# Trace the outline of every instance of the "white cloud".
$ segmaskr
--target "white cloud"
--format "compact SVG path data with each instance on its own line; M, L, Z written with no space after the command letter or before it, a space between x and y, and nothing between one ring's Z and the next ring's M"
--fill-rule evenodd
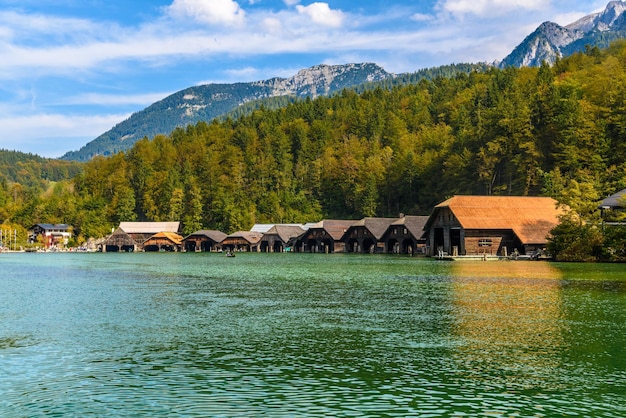
M314 23L324 26L333 27L339 27L342 25L344 18L344 14L339 10L331 10L328 3L316 2L306 6L299 5L295 7L299 14L308 16Z
M276 33L280 32L283 28L283 26L280 19L272 17L268 17L261 20L261 26L265 32L270 33Z
M127 35L127 31L122 28L117 24L112 22L100 22L86 19L61 17L50 15L21 13L14 11L0 11L0 39L5 42L26 45L64 45L85 43L93 40L110 38L116 36L122 39Z
M370 16L350 15L350 24L342 27L349 17L346 13L329 7L328 3L317 3L278 11L252 9L245 26L236 28L191 28L187 25L169 25L163 20L156 20L137 27L118 27L113 31L106 31L106 22L92 22L79 20L71 22L51 18L51 22L42 21L40 27L60 28L65 21L66 42L38 43L21 43L19 37L0 43L0 81L22 79L25 73L32 78L51 75L70 75L74 78L128 72L135 68L151 68L172 66L184 59L201 59L206 61L227 56L240 58L276 55L281 53L298 54L325 54L321 59L333 59L353 53L371 62L384 55L432 51L439 45L459 45L464 38L470 43L480 43L485 53L481 60L502 59L502 55L488 56L489 46L485 44L487 36L497 35L500 29L495 21L488 27L479 18L477 23L467 18L464 25L431 25L430 16L425 14L414 14L412 20L423 22L423 30L416 31L414 26L403 29L384 25L385 20L396 21L400 18L397 11L385 11L378 20ZM174 0L170 7L162 10L170 16L176 6L180 12L201 14L202 10L219 10L221 5L235 5L233 10L243 12L232 0ZM423 65L468 61L457 48L439 47L441 56L436 63L428 62ZM21 35L30 15L19 15L19 29L11 28L9 19L2 19L0 14L0 27L6 22L6 32L15 31ZM500 38L488 40L504 50L511 49L516 45ZM462 0L444 0L449 4L460 4ZM376 25L376 30L358 29ZM522 27L525 22L519 22L514 28ZM43 40L47 37L43 33L37 36ZM494 4L505 0L489 0ZM479 4L487 0L474 0ZM402 20L407 21L404 13Z
M224 25L239 25L243 23L245 19L245 12L236 1L230 0L174 0L167 10L172 17L179 19L191 18L201 23Z
M65 97L52 104L59 105L75 105L116 106L125 106L132 105L147 106L172 94L174 92L162 92L160 93L132 94L122 95L96 93L88 93Z
M433 16L427 14L417 13L416 13L411 16L411 20L412 20L420 22L425 22L433 20Z
M129 117L129 114L109 115L76 116L57 114L36 114L32 115L5 115L0 118L0 148L34 153L45 157L56 158L62 156L66 151L78 149L87 142L107 131L113 126ZM45 137L40 136L45 133Z
M575 22L584 17L590 14L590 13L572 11L572 12L561 14L553 17L550 20L562 26L565 26Z
M8 27L4 26L0 26L0 40L7 41L5 40L10 40L14 35L12 30Z
M140 93L141 84L152 89L176 89L184 82L179 76L184 72L187 80L211 79L213 83L261 80L276 76L289 77L303 67L321 63L376 62L392 72L414 71L422 68L458 62L490 61L503 58L544 20L551 20L565 25L602 6L601 0L593 0L593 6L582 0L437 0L437 6L429 10L409 4L389 5L376 13L365 12L358 6L353 9L333 9L329 0L282 0L281 7L266 7L268 0L167 0L169 6L153 9L161 13L142 22L126 23L25 12L25 7L0 12L0 148L17 149L46 156L60 156L66 151L78 148L126 118L130 107L147 106L170 93ZM135 87L132 77L142 77ZM120 86L134 86L124 92ZM255 5L244 11L242 6ZM156 73L158 81L150 80Z
M254 67L244 67L246 68L226 70L226 73L232 78L238 80L256 80L259 76L259 70Z
M549 1L543 0L441 0L439 5L443 10L456 15L467 15L471 14L481 16L492 16L504 14L514 10L537 10L545 8L549 5Z

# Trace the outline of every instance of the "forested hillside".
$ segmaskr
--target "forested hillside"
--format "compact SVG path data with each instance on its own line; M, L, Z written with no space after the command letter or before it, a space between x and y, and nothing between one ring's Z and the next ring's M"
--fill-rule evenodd
M44 196L50 195L58 182L67 183L83 170L83 165L79 163L43 158L36 155L0 149L0 224L11 222L27 227L32 225L21 225L29 223L32 219L37 217L36 211L29 210Z
M399 213L428 215L435 204L455 194L550 195L567 204L584 217L594 217L597 200L626 186L626 43L620 42L603 51L592 49L560 61L552 67L493 69L486 72L420 81L416 84L356 92L346 90L336 97L299 101L277 110L261 108L236 120L202 122L164 136L138 141L130 151L107 158L99 157L84 165L84 171L71 181L60 182L46 194L9 194L11 184L3 183L0 189L6 220L26 225L35 222L64 222L74 225L81 238L106 235L121 220L182 220L186 234L201 228L214 228L228 232L250 228L254 222L306 222L328 217L359 219L364 216L395 216Z
M38 185L44 187L47 181L55 181L71 179L79 173L82 169L82 164L78 163L45 158L32 154L0 149L0 179L6 182L19 183L23 185L30 186Z
M177 92L156 102L144 109L132 115L78 150L66 153L61 159L80 161L87 161L97 155L107 156L130 149L134 143L144 137L152 138L158 134L167 134L179 127L184 127L202 121L209 121L215 118L222 119L229 117L237 118L259 108L274 109L282 107L291 102L309 97L327 96L336 94L344 89L360 91L378 86L386 88L394 85L414 83L423 78L432 79L439 76L450 77L458 73L467 73L488 68L488 64L455 64L421 70L414 73L395 75L388 73L378 65L371 63L330 65L320 65L301 70L295 76L288 78L274 78L262 81L227 84L208 84L191 87Z

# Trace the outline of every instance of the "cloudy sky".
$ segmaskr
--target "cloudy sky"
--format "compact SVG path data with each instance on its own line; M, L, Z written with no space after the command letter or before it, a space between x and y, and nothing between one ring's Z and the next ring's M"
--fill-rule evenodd
M48 157L59 157L67 151L75 150L138 111L174 92L197 84L263 80L274 76L289 77L300 69L323 63L374 62L395 73L415 71L424 68L459 62L490 62L503 58L542 22L548 20L565 25L587 14L603 9L609 0L367 0L49 0L0 0L0 148L28 152Z

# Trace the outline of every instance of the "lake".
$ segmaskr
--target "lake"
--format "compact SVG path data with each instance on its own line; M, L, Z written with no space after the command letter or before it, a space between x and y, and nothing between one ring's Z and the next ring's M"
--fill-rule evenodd
M374 417L553 416L626 417L626 265L586 264L560 264L522 261L464 262L378 255L270 254L239 254L234 258L205 253L70 254L0 254L0 417L71 416L302 417L313 416Z

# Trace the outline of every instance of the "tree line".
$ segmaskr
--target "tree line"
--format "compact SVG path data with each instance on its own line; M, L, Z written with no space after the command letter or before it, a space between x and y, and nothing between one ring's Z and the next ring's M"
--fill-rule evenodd
M61 222L73 225L79 240L107 235L119 221L182 221L184 234L203 228L232 232L249 228L255 223L283 223L315 221L324 218L358 219L365 216L396 216L400 213L428 215L437 203L455 194L496 195L542 195L554 197L588 223L598 222L597 201L626 187L626 42L620 40L603 51L595 48L538 68L496 68L448 77L423 78L412 84L375 87L361 91L345 90L336 96L296 101L278 109L261 107L239 117L197 123L165 135L139 141L131 150L108 157L98 157L82 165L80 172L50 183L46 190L4 178L0 183L0 220L26 226L38 222Z

